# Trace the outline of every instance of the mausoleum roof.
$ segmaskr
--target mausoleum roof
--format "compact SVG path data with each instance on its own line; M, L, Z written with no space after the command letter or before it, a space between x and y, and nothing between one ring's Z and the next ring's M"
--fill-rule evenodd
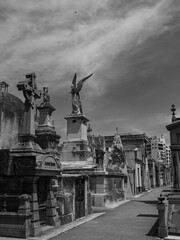
M24 105L22 101L19 98L12 94L7 92L1 92L0 90L0 108L3 107L3 108L9 110L7 111L12 112L23 113L24 109Z

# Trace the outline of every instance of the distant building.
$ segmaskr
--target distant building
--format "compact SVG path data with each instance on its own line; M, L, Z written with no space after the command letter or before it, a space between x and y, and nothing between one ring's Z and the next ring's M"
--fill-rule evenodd
M171 152L170 147L166 145L166 149L165 158L165 162L167 166L170 166L171 164Z
M149 141L146 145L146 148L147 156L149 163L150 174L151 184L152 187L156 187L164 185L170 184L171 180L170 165L171 167L171 155L169 146L166 145L165 138L162 137L164 136L159 137L155 136L150 138L149 137Z
M149 143L146 144L146 149L148 156L151 156L151 158L156 159L158 161L164 161L165 159L166 152L166 148L165 139L161 136L159 139L157 136L153 136L155 137L149 138Z

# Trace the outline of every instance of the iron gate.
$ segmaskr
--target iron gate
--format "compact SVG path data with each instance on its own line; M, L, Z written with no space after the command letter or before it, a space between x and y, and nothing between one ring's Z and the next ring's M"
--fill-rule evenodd
M83 179L77 179L75 182L75 218L77 219L82 217L85 216L85 180Z
M47 194L47 190L48 182L47 178L43 177L42 176L39 180L38 185L38 197L39 211L40 221L41 225L45 225L46 219L46 208Z

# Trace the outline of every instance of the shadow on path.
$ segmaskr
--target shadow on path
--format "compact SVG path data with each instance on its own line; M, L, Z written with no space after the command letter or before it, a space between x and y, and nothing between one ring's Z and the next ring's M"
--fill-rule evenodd
M156 214L141 214L137 215L137 217L158 217L158 215Z
M157 237L158 235L158 219L157 219L152 227L146 235L146 236ZM136 216L139 217L149 217L147 218L151 217L154 218L158 218L158 215L156 214L140 214Z
M158 235L158 218L150 230L146 235L146 236L150 236L157 237Z
M155 200L156 201L152 200L136 200L134 201L141 202L148 204L157 204L159 202Z

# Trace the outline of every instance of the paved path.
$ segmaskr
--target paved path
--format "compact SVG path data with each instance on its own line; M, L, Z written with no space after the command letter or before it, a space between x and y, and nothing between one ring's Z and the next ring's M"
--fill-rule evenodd
M157 217L158 217L156 208L157 198L162 190L161 188L157 188L143 195L113 209L109 209L106 214L99 217L76 228L74 228L51 239L54 240L86 240L84 239L93 240L137 240L156 239L157 233L158 222Z

